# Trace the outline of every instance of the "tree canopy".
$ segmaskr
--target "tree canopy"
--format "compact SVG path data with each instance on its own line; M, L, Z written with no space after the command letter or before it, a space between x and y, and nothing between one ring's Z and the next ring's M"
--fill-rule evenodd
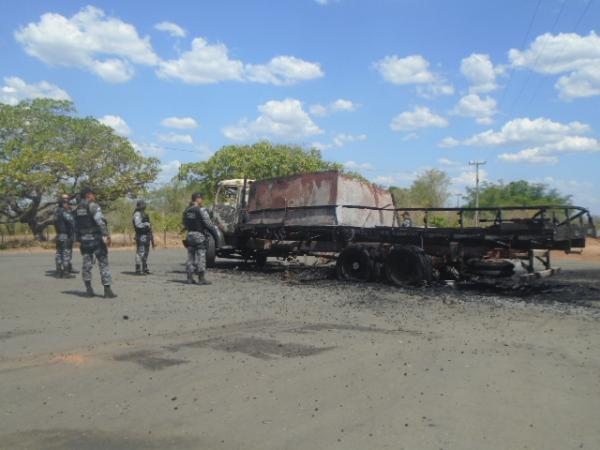
M523 180L506 183L500 182L496 183L490 182L483 182L480 188L479 201L480 207L515 206L531 206L568 204L571 200L571 195L562 195L556 190L543 183L533 183ZM475 188L467 188L468 207L474 207L475 203Z
M50 224L58 195L65 193L73 195L84 186L92 187L96 191L100 202L108 202L124 196L135 196L157 177L159 161L154 158L147 158L138 153L127 139L116 135L113 129L90 117L82 118L75 116L75 107L72 102L47 99L37 99L22 102L15 106L0 104L0 223L25 223L38 238L42 236L43 230Z
M218 182L225 179L239 178L260 179L281 176L285 176L299 173L329 170L343 170L343 166L338 163L323 160L320 151L316 149L307 150L296 145L273 144L269 142L264 141L251 145L234 145L224 146L206 161L183 164L178 175L190 183L198 183L202 192L207 195L212 195Z
M428 208L439 207L444 207L450 196L449 189L451 180L445 172L436 169L432 169L424 172L415 179L409 188L390 187L390 191L394 198L395 203L399 208L404 207Z

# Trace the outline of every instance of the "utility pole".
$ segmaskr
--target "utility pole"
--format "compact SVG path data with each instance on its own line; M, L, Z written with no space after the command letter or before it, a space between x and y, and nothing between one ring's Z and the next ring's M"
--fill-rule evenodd
M475 208L479 208L479 167L486 164L486 161L470 161L468 165L475 166L476 170L476 177ZM479 211L475 210L475 226L478 227L479 225Z
M460 200L462 196L462 194L460 193L456 193L454 194L456 197L456 207L459 208L460 206Z

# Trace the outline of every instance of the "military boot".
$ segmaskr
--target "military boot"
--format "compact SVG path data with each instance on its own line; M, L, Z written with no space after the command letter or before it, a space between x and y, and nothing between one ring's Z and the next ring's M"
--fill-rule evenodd
M116 298L117 296L112 290L110 285L105 285L104 288L104 298Z
M135 269L136 276L137 275L142 275L143 273L142 274L141 266L136 264Z
M187 275L187 284L196 284L196 283L193 277L193 274L188 272Z
M90 297L94 297L95 294L91 284L91 281L85 281L86 292L86 296Z
M63 266L62 265L57 263L56 266L56 277L59 278L63 278L64 274Z
M151 274L151 273L147 265L145 263L143 266L143 274L147 275Z
M199 272L198 275L198 284L201 285L210 285L211 283L210 281L206 280L205 276L205 272Z
M74 270L71 263L69 263L66 267L65 269L67 273L71 274L75 274L79 273L78 271Z

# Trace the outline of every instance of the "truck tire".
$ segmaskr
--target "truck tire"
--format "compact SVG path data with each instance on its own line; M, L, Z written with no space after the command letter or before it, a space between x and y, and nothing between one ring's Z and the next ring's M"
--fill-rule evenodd
M492 277L509 277L513 275L515 266L512 262L505 260L493 260L475 259L467 262L467 268L469 272L478 275Z
M354 245L344 248L338 257L336 265L336 274L339 280L367 282L371 280L373 275L373 262L367 249L361 246Z
M384 266L385 271L388 281L397 286L426 283L430 282L433 278L433 269L430 257L420 248L416 246L393 246L390 250L386 258Z
M211 234L207 236L206 245L206 264L208 268L214 268L215 266L216 254L216 248L215 241Z
M264 268L267 262L267 255L262 253L258 253L255 257L255 263L258 268Z

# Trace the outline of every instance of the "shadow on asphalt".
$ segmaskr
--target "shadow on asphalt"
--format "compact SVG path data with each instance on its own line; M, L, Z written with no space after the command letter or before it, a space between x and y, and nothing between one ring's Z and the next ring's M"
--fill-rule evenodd
M88 297L85 291L66 290L68 291L62 291L61 293L87 299L96 297L101 298L104 296L96 294L94 297Z

